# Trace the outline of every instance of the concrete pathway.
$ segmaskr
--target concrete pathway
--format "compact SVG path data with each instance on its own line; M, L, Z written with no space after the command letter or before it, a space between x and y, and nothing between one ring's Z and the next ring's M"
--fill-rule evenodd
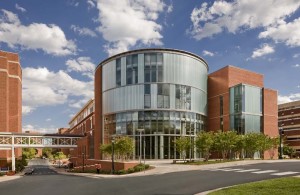
M127 177L144 176L151 175L164 174L174 172L188 171L195 170L206 170L226 167L230 167L242 165L245 165L261 163L268 163L287 162L300 162L299 160L295 160L291 159L292 160L246 160L230 162L213 164L203 165L190 165L176 164L172 164L172 160L147 160L146 163L156 168L152 169L135 173L123 175L110 175L104 174L82 173L77 173L67 172L65 169L61 168L57 168L53 166L50 166L50 168L61 174L70 175L74 175L87 177L94 178L114 178ZM0 182L16 179L17 179L23 176L23 174L21 173L14 176L4 176L0 177Z

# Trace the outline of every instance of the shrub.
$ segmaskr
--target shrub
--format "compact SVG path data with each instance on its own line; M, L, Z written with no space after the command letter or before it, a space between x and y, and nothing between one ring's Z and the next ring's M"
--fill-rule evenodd
M129 173L134 173L134 168L130 168L126 171Z
M118 170L120 171L116 171L115 174L122 175L122 174L126 174L128 172L125 170Z

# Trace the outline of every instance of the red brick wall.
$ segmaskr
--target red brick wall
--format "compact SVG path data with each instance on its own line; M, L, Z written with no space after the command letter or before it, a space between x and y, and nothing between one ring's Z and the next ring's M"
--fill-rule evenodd
M19 62L19 58L18 54L8 52L0 51L0 94L0 132L22 132L22 126L21 128L22 120L22 78L21 67ZM0 158L11 159L11 151L0 151ZM15 154L17 158L21 156L21 149L16 149Z
M100 152L99 147L102 142L102 123L103 119L102 112L102 66L99 66L96 71L95 74L95 85L94 83L95 89L94 93L95 95L95 126L94 137L94 141L95 155L94 153L95 159L102 159L102 156Z
M232 66L227 66L219 70L208 75L208 119L207 124L209 130L215 131L220 129L220 96L223 96L223 130L226 131L230 129L230 118L229 114L230 110L230 105L229 88L242 83L260 87L263 87L263 75L252 72L239 68Z
M84 160L85 166L85 170L96 170L96 164L101 164L101 169L104 170L108 171L112 170L112 163L111 161L103 160L96 160L86 159ZM122 162L116 161L118 162L114 162L114 167L116 171L121 170L126 170L130 168L132 168L138 164L137 162ZM77 170L82 170L82 166L83 160L82 158L73 158L69 160L73 163L73 164Z
M269 89L263 89L263 128L264 134L265 134L271 137L277 137L278 135L278 115L277 96L277 91L276 91ZM269 152L265 152L264 157L264 159L269 159L270 157ZM276 149L274 159L277 159L278 157L278 153Z

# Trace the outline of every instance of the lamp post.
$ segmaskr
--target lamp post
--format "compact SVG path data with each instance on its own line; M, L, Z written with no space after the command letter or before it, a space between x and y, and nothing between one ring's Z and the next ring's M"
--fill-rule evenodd
M115 140L113 136L111 143L112 141L112 173L113 175L115 171L114 164L114 148Z
M280 150L279 159L283 159L283 155L282 157L283 153L283 149L282 136L284 133L283 129L281 126L279 129L280 146Z
M141 153L142 149L142 144L141 133L145 130L143 129L137 129L137 131L138 131L140 136L138 137L140 137L139 144L139 162L141 165L141 155L142 151Z

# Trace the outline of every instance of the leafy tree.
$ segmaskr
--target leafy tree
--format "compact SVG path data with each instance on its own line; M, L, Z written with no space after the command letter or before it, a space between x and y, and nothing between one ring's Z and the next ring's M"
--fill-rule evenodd
M133 152L134 146L132 138L126 137L121 137L116 140L115 149L116 147L116 152L120 155L122 160L126 159L126 158L130 157L130 156Z
M36 154L36 150L33 148L23 148L22 151L22 156L23 154L26 159L30 159L34 158Z
M123 160L129 157L133 153L134 147L133 141L132 138L126 137L120 137L122 138L118 138L115 140L114 149L115 154L118 154L121 158ZM100 146L100 150L105 154L103 155L107 155L111 156L112 154L112 145L111 143L109 144L104 144Z
M204 160L204 161L208 161L210 154L210 152L214 143L213 137L213 133L211 132L202 132L197 134L196 140L195 142L197 150L202 153Z
M57 152L54 156L55 159L58 160L65 159L66 157L66 155L62 152Z
M53 159L52 150L51 148L43 148L42 151L42 155L46 157L46 158Z
M296 152L296 150L289 146L285 145L283 147L283 155L288 155L291 159L292 157Z
M258 137L257 142L260 154L260 157L263 158L264 154L265 151L271 149L273 144L272 145L272 141L270 137L262 133L259 133L257 139Z
M235 146L233 148L233 152L235 153L235 157L237 158L241 158L244 159L245 143L245 135L237 135L236 140Z
M190 141L188 137L182 137L184 136L177 138L175 141L176 150L180 153L183 158L184 162L186 158L186 153L189 149L191 146Z
M261 139L260 134L262 133L255 133L251 132L253 133L249 133L245 135L245 148L247 155L251 156L253 159L254 157L255 152L259 151L261 147L260 146L260 142L257 140Z
M229 152L233 149L234 149L236 143L237 137L237 135L235 131L227 131L225 132L219 131L214 134L214 148L216 151L221 153L222 155L223 160L225 160L228 155Z
M272 146L268 151L271 159L273 159L275 154L275 151L278 151L279 141L279 137L275 137L273 138L269 138Z

